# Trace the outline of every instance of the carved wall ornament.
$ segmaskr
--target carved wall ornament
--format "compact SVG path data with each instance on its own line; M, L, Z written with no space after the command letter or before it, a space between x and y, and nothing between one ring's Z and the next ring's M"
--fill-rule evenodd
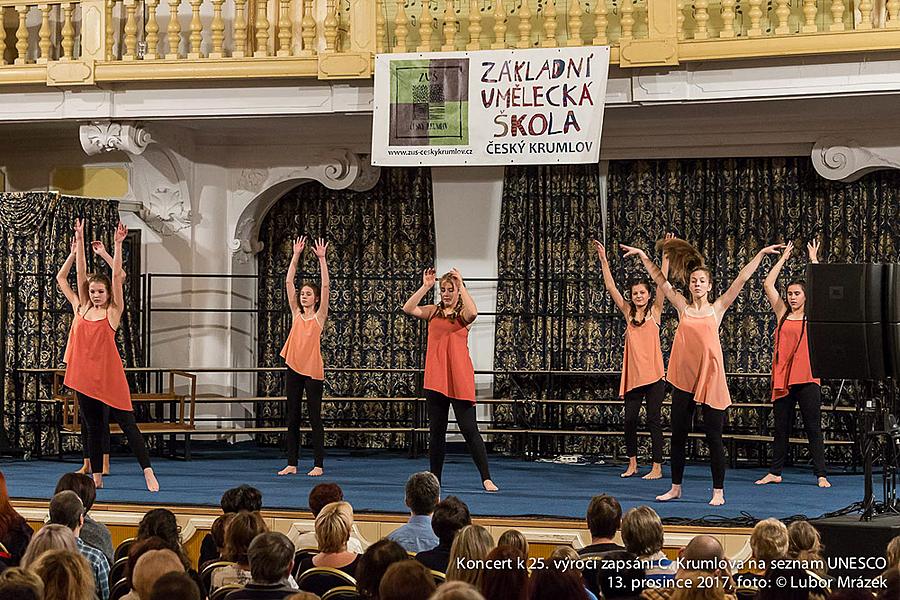
M136 123L126 122L103 121L80 126L79 131L79 137L83 150L89 155L97 155L105 152L120 151L133 155L141 155L152 141L149 131Z
M190 208L186 205L179 188L162 185L155 188L144 203L144 208L140 214L141 218L156 232L164 236L171 235L192 225L192 214Z
M816 142L812 151L811 158L817 172L826 179L852 182L873 171L887 169L900 169L900 144L878 134L872 134L862 141L851 138L824 137Z

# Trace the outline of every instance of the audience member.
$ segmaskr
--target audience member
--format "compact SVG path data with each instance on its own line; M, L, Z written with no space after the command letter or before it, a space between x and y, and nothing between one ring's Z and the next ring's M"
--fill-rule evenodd
M803 562L808 565L807 570L821 577L825 577L827 573L827 564L822 555L823 548L819 532L807 521L793 521L788 527L789 547L788 553L789 557Z
M446 573L448 567L451 548L457 532L466 526L471 524L471 518L467 505L455 496L449 496L442 501L438 503L432 516L432 528L439 540L438 544L434 549L418 553L415 558L431 570Z
M360 557L355 573L355 577L357 584L357 590L362 598L374 600L378 598L379 585L386 571L392 564L409 558L404 548L394 541L387 539L382 539L370 546Z
M388 539L397 542L407 551L416 553L433 549L438 545L439 540L432 528L432 515L440 498L440 484L436 476L429 471L415 473L409 477L405 487L405 503L412 513L408 523L388 534Z
M897 600L900 596L900 568L896 567L892 567L883 573L885 586L878 592L878 600Z
M480 592L469 583L461 581L454 581L445 583L439 586L436 592L431 596L429 600L485 600Z
M677 578L682 582L673 588L671 594L671 600L725 600L726 596L724 587L719 585L708 585L713 581L718 581L718 579L710 579L707 573L702 571L679 571Z
M704 576L709 581L711 577L718 581L723 582L723 592L729 599L734 600L733 584L724 549L717 538L707 535L698 535L693 538L683 550L680 557L681 562L675 579L686 580ZM665 587L647 587L641 595L644 600L671 600L676 587L669 586ZM718 593L712 592L714 596Z
M267 532L259 535L252 542L248 551L252 580L242 589L234 591L227 595L227 600L282 600L297 591L288 584L288 579L291 573L295 549L294 545L285 535L275 532Z
M199 563L201 572L208 564L222 560L222 555L224 551L225 543L225 534L228 525L236 513L226 513L216 518L211 526L209 534L204 539L201 545L201 555ZM206 553L204 556L203 544L207 545ZM206 543L208 539L212 541L213 547Z
M81 553L64 550L51 550L40 555L28 569L39 577L44 585L44 600L96 600L96 588L90 565ZM102 553L96 552L102 557Z
M584 561L578 554L576 550L570 546L558 546L552 552L546 564L547 568L553 568L559 570L575 570L582 579L583 584L583 577L582 568ZM587 594L588 600L598 600L596 595L585 586L585 590Z
M576 570L560 570L549 568L544 568L533 571L530 582L530 600L587 600L588 596L581 578Z
M487 554L486 559L488 567L484 571L481 583L480 591L486 600L529 600L529 579L527 555L519 548L509 545L498 545Z
M133 578L138 560L146 553L150 551L168 549L168 543L161 538L155 536L136 541L132 544L128 550L128 557L125 575L129 589L134 589L134 585Z
M478 567L494 547L494 541L488 530L479 525L469 525L460 530L452 544L449 563L446 573L447 581L466 581L481 590L484 569Z
M343 490L337 483L320 483L313 487L308 496L309 507L315 519L326 505L343 501ZM315 530L300 534L296 546L301 549L320 549ZM364 551L364 545L351 529L351 535L347 545L347 550L360 554Z
M84 523L79 536L83 541L102 552L111 566L114 561L114 551L110 531L106 526L94 520L90 515L90 511L96 499L96 488L92 478L82 473L71 472L65 474L59 479L54 493L70 490L76 493L81 500L85 510Z
M223 516L245 510L251 512L259 512L262 507L262 495L259 490L248 485L242 485L225 491L220 500L220 506L223 512ZM201 543L200 555L198 564L202 566L209 561L218 560L224 547L224 523L222 523L221 536L217 539L213 532L206 535Z
M5 477L0 470L0 541L7 552L0 552L0 560L7 566L18 566L33 535L33 531L22 516L13 508L10 502Z
M250 545L255 537L260 534L268 531L266 524L258 512L249 512L243 510L232 516L225 532L225 542L222 554L224 560L233 562L234 564L217 568L211 574L209 593L224 585L236 584L245 585L251 581L251 577L248 553Z
M47 524L37 531L32 538L21 561L21 567L27 568L42 554L50 550L66 550L78 552L78 548L75 535L72 529L66 526L58 524Z
M888 543L886 554L888 568L900 568L900 536L896 536Z
M87 561L93 573L98 597L102 600L109 600L109 574L110 566L104 554L99 550L81 540L79 536L84 522L84 507L80 498L74 491L66 490L54 495L50 503L49 510L50 522L68 527L75 533L77 550Z
M0 575L0 600L43 600L44 596L44 584L38 575L19 567L12 567L4 570Z
M739 588L748 588L753 589L762 587L768 565L772 561L786 558L789 547L789 541L787 527L777 519L769 518L756 523L750 538L751 560L747 569L743 570L735 575L735 579Z
M604 553L623 549L625 548L612 541L621 524L622 512L620 504L614 497L606 494L593 496L586 511L586 522L591 535L591 543L578 551L581 557L592 559L585 561L583 576L586 587L595 595L600 595L597 580L597 559L601 558Z
M182 546L180 531L175 515L167 509L158 508L148 511L140 521L136 541L152 537L159 537L167 543L167 548L174 552L180 559L186 570L190 569L191 563Z
M674 578L677 567L674 561L668 559L662 550L664 541L664 532L660 517L651 507L641 506L630 510L624 515L621 524L621 534L626 550L637 557L643 564L647 580L661 584Z
M132 577L133 587L127 598L131 600L149 600L154 584L164 575L171 573L185 573L180 557L175 553L167 549L146 551L138 560Z
M526 558L529 556L529 544L524 534L517 530L513 529L509 529L502 533L497 543L497 546L510 546L519 549Z
M641 567L637 556L629 551L614 551L605 554L601 561L598 571L598 584L604 600L637 600L644 588L644 583L646 579L646 571ZM604 563L613 568L604 568ZM624 534L624 521L623 523L623 536Z
M411 560L405 560L392 564L386 571L379 586L379 600L427 600L437 588L433 577L428 569L419 562Z
M350 551L347 547L353 523L353 510L349 503L341 501L331 503L323 507L316 518L315 527L320 552L312 557L304 559L297 570L298 575L313 567L329 567L339 569L352 577L355 573L360 555L355 552Z
M149 600L201 600L201 594L198 586L185 572L173 571L163 575L154 583L149 596Z
M298 591L291 595L284 600L321 600L321 597L316 594L310 592L302 591Z

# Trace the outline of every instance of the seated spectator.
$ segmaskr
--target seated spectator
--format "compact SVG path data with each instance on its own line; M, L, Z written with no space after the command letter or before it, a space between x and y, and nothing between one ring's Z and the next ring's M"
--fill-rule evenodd
M201 593L196 583L184 572L173 571L163 575L154 583L149 596L149 600L201 600Z
M647 580L661 584L674 578L677 568L675 562L667 558L662 550L664 541L664 532L660 517L651 507L641 506L628 511L623 518L621 524L621 535L627 551L634 555L643 563Z
M675 579L690 580L700 577L706 577L708 581L711 577L718 581L729 582L723 588L724 596L730 600L734 600L733 585L724 549L717 538L707 535L698 535L691 540L681 553L679 569ZM644 600L671 600L676 587L650 587L645 589L641 595ZM718 591L713 591L711 596L718 596Z
M886 551L887 565L888 569L893 568L900 568L900 536L895 536L889 543Z
M64 474L59 480L54 493L70 490L76 493L81 500L85 511L84 523L79 536L86 543L102 552L111 566L114 562L114 551L110 531L106 526L94 520L89 513L96 499L96 487L91 477L81 473L72 472Z
M51 550L40 555L30 566L29 570L40 578L44 585L44 599L49 600L96 600L96 587L91 567L86 559L80 553L64 550ZM96 552L102 557L102 553Z
M207 565L213 562L223 560L222 555L224 551L225 543L225 533L228 525L236 513L228 513L218 516L211 526L210 533L205 536L201 546L201 551L200 572ZM214 553L207 547L207 556L213 557L203 560L202 545L207 539L211 540L215 547Z
M521 549L507 545L499 545L488 553L486 559L490 567L485 569L483 574L480 591L486 600L529 600L529 579L527 555L523 553Z
M11 567L0 573L0 600L43 600L44 596L44 585L41 579L36 574L19 567Z
M353 510L349 503L341 501L329 504L322 508L317 517L315 525L320 552L312 557L304 559L297 570L298 575L313 567L329 567L338 569L353 577L359 560L360 555L349 550L347 546L352 528L353 522Z
M138 560L146 553L153 550L161 550L168 549L168 543L161 538L155 536L141 540L136 541L129 547L127 566L125 572L125 577L130 591L135 588L133 578Z
M427 600L437 588L433 577L428 569L419 562L412 560L405 560L392 564L386 571L379 586L379 600Z
M335 483L320 483L313 487L308 496L308 504L314 518L317 518L323 507L329 504L344 501L342 487ZM320 549L315 530L300 535L297 541L297 548ZM347 550L360 554L364 551L364 546L355 531L351 531L351 536L347 546Z
M230 561L236 564L216 568L213 572L210 581L209 593L224 585L234 584L245 585L251 581L251 577L248 553L250 545L255 537L260 534L268 531L266 524L258 512L241 511L231 517L225 533L225 543L222 556L223 560Z
M527 558L529 554L529 544L524 534L517 530L511 529L503 532L500 537L497 543L497 546L510 546L519 549Z
M769 518L756 523L750 538L751 558L748 568L736 574L735 579L739 588L746 588L755 589L763 585L767 568L769 562L786 558L789 546L788 532L786 527L782 522L775 519Z
M534 570L530 582L530 600L587 600L588 596L582 580L577 571L572 569L560 570L548 568Z
M406 551L416 553L433 549L438 545L439 541L431 526L433 512L440 499L440 484L435 475L430 472L425 471L416 473L409 477L405 489L405 502L412 515L407 523L389 534L388 539L398 542Z
M707 573L699 571L679 571L677 578L685 582L671 589L671 600L726 600L726 595L725 590L722 586L716 585L707 585L711 581Z
M799 561L803 561L809 565L809 571L821 577L827 576L827 564L822 554L823 549L819 532L807 521L794 521L788 527L789 547L788 556Z
M603 494L592 497L586 513L587 526L591 534L591 544L577 551L581 557L594 559L602 557L603 553L625 549L613 541L615 535L621 524L622 512L620 504L613 496ZM594 595L599 596L600 592L597 582L596 560L587 560L583 572L584 581L587 587Z
M893 567L884 572L883 575L885 586L878 592L878 600L895 600L900 597L900 568L896 567ZM898 537L893 540L896 541Z
M224 515L235 513L245 510L249 512L259 512L262 507L262 493L257 489L248 485L241 485L224 492L220 500L220 505ZM198 564L202 566L206 563L220 558L220 554L224 546L224 522L221 531L222 535L217 540L213 532L205 536L201 543L200 555Z
M310 592L299 591L286 598L286 600L320 600L320 596Z
M467 505L455 496L449 496L437 505L432 516L432 529L440 541L434 549L417 553L415 558L431 570L446 573L448 567L451 548L457 532L466 526L471 524L471 518Z
M74 532L69 528L63 525L55 524L49 524L44 526L35 533L31 540L21 561L21 567L27 568L42 554L50 550L66 550L78 552L78 548Z
M494 541L488 530L479 525L468 525L459 531L452 544L448 568L446 574L448 581L464 581L471 584L478 589L481 589L484 569L476 567L471 567L464 561L482 561L494 547Z
M582 567L584 560L579 556L577 551L570 546L557 546L551 554L547 563L546 567L561 570L574 570L583 578ZM596 596L589 590L585 586L585 590L587 594L588 600L598 600Z
M169 549L146 551L138 560L132 577L133 587L124 600L149 600L154 584L164 575L171 573L185 573L180 557Z
M167 509L153 509L146 513L139 524L136 540L146 539L150 537L158 537L166 542L166 548L178 555L187 573L198 585L203 586L197 571L191 567L191 562L182 545L180 531L175 515Z
M259 535L253 540L248 551L252 580L243 589L234 591L227 595L227 600L283 600L297 591L289 585L288 580L292 569L295 550L294 544L283 534L274 532L267 532Z
M66 490L54 495L50 503L49 509L50 523L64 525L72 530L76 538L76 544L78 551L87 561L94 575L96 591L100 600L109 600L109 574L110 566L104 554L99 550L81 540L79 536L84 522L84 508L79 496L72 491Z
M640 566L637 555L627 551L614 551L606 554L601 560L598 572L598 585L605 600L638 600L643 590L646 573ZM604 568L604 563L610 563L614 565L612 569Z
M7 566L18 566L33 535L33 531L22 516L12 507L9 498L5 477L0 470L0 542L7 551L0 554L0 560Z
M392 564L409 558L406 551L397 543L388 539L382 539L368 547L359 560L355 573L355 578L357 582L357 590L362 598L374 600L378 599L378 591L380 583L387 569Z
M475 588L471 584L461 581L454 581L445 583L439 586L437 590L428 600L484 600L484 596Z

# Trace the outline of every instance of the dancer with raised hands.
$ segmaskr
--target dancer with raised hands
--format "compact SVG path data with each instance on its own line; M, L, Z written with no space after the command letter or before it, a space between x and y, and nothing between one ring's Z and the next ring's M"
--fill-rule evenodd
M430 470L440 481L445 455L446 434L448 426L449 410L452 405L460 430L481 476L483 488L491 493L499 490L491 480L485 446L477 426L474 371L467 343L469 328L477 316L477 308L465 286L460 272L454 269L440 277L440 300L438 304L419 305L423 298L435 285L435 269L429 268L423 272L422 285L402 306L404 313L428 321L428 332L424 383L429 419L429 448Z
M642 478L649 480L661 479L662 472L663 435L661 417L661 409L666 392L665 374L660 343L660 324L665 295L661 293L654 294L653 285L645 279L635 279L629 285L630 294L627 301L617 288L609 265L605 247L597 240L592 240L599 258L604 283L611 298L626 319L622 373L620 382L619 397L624 399L625 417L624 422L626 449L629 460L628 467L620 476L624 478L637 474L638 429L641 404L646 401L647 424L651 437L652 469ZM668 259L663 255L662 272L665 277L668 273ZM666 239L674 238L673 234L666 234Z
M794 279L786 287L786 298L782 298L776 286L781 271L793 251L793 242L788 242L778 261L774 264L764 282L765 294L778 320L775 332L772 372L772 399L775 424L772 461L768 474L755 483L759 485L782 482L782 471L788 452L789 438L794 420L794 406L799 405L808 440L808 445L819 487L826 488L831 487L826 474L823 434L821 428L821 380L812 376L807 334L806 301L806 285L803 279ZM818 263L819 242L813 241L806 246L810 263Z
M324 383L324 364L321 352L321 334L328 316L330 289L330 282L326 257L328 245L322 238L316 241L313 251L318 260L321 274L321 288L312 282L303 282L298 293L295 284L298 263L306 244L306 236L294 240L292 247L293 252L285 280L285 287L292 318L292 327L280 354L286 362L285 390L287 398L287 465L277 475L296 474L299 455L299 435L301 403L305 391L307 411L312 431L314 467L306 474L314 478L324 474L324 427L321 414Z
M119 424L142 468L148 490L154 492L159 490L159 485L151 466L148 452L134 417L130 391L115 338L124 310L124 282L126 275L122 265L122 246L128 229L120 223L115 233L115 253L112 259L112 280L101 274L87 275L83 233L84 221L76 220L72 251L57 275L57 282L73 309L74 319L65 358L67 365L64 384L75 391L87 430L90 462L94 467L92 475L97 488L103 487L103 474L97 466L102 464L104 435L109 436L108 423L104 423L104 413L108 409L109 418ZM68 277L73 261L76 265L78 291L72 290L68 283ZM108 256L101 242L93 242L92 249L106 260Z
M671 454L672 470L672 486L668 492L657 497L658 502L673 500L682 497L682 485L686 456L686 447L696 405L700 405L710 454L713 488L710 506L725 504L724 489L726 461L722 435L727 409L731 403L725 372L724 359L718 330L725 313L736 299L746 283L759 267L764 255L778 253L783 245L766 246L741 270L726 292L713 302L709 300L713 278L700 253L687 242L678 238L666 240L661 244L663 252L668 255L672 277L688 284L690 300L678 292L643 250L621 244L625 256L638 256L649 274L679 313L679 321L670 356L667 377L673 387L671 416L672 424Z

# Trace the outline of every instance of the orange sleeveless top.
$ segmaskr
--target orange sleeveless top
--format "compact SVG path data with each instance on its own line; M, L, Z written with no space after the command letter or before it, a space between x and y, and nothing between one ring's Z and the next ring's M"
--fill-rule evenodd
M284 358L287 366L297 373L318 380L324 380L324 365L321 353L321 336L322 328L316 315L310 319L303 318L302 314L298 314L293 320L292 326L288 337L279 355Z
M632 389L657 382L665 376L660 340L660 327L652 315L647 315L645 322L639 326L634 325L629 318L626 326L622 373L619 392L620 397Z
M688 315L686 311L680 314L680 320L673 343L668 368L668 380L675 388L693 394L695 402L707 405L714 409L723 410L730 406L731 400L726 380L723 355L718 330L718 323L715 314L700 317Z
M474 367L471 360L467 343L468 329L461 319L452 320L435 315L429 320L424 379L424 389L438 392L448 397L475 403Z
M789 320L784 321L780 329L776 329L775 336L775 345L776 351L773 357L772 378L772 401L788 395L790 386L807 383L815 383L821 385L821 380L812 376L807 336L807 328L802 320Z
M131 394L120 355L116 346L115 333L107 318L96 321L85 320L79 312L74 318L64 360L67 366L64 381L67 387L104 403L113 408L128 411L132 410Z

